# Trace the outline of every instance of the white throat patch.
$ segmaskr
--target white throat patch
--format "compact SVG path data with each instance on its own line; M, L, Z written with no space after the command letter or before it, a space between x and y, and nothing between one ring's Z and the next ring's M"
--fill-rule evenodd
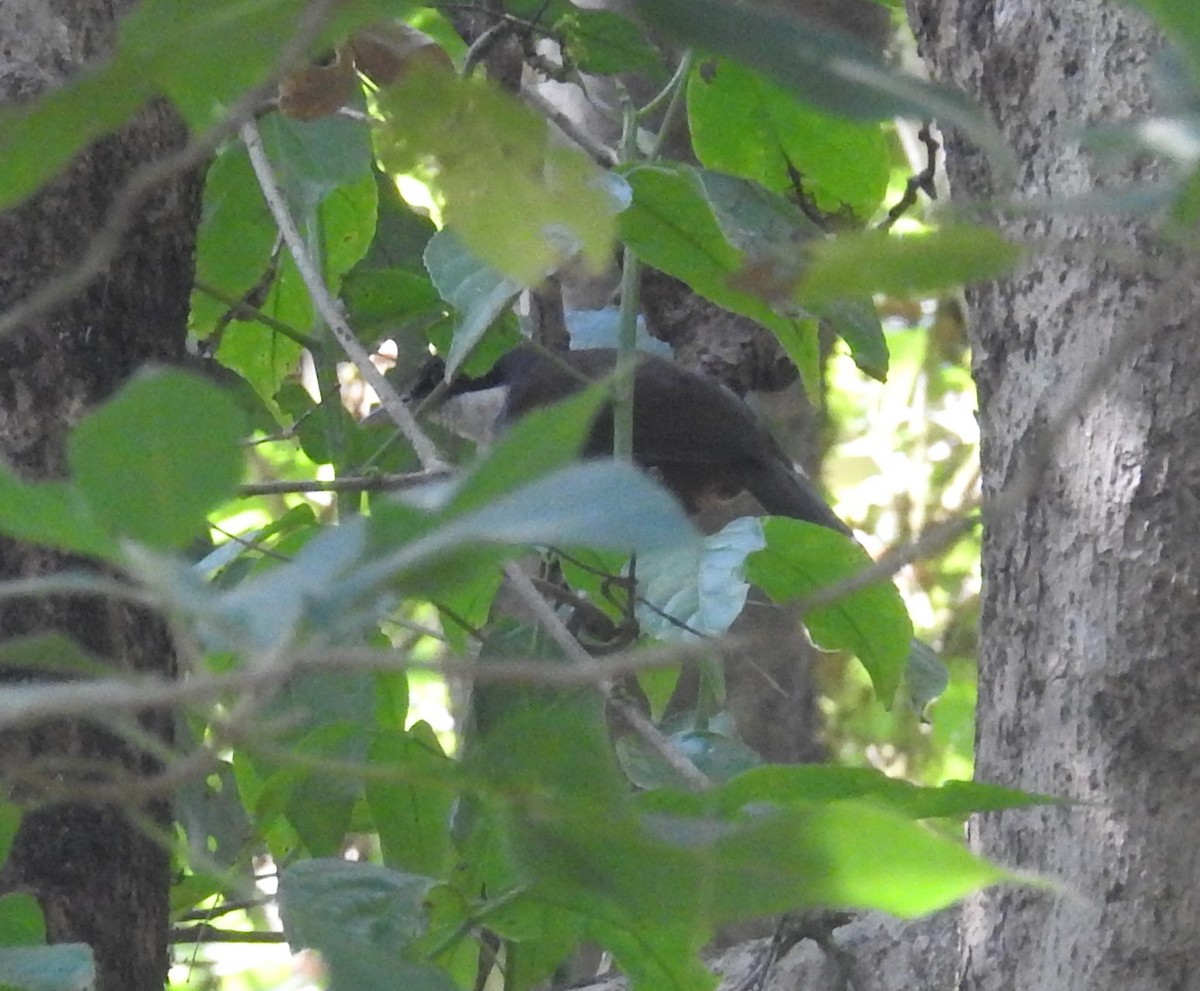
M504 411L508 393L507 387L499 386L493 388L463 393L449 398L430 413L430 418L455 434L485 446L494 443L499 429L499 421Z

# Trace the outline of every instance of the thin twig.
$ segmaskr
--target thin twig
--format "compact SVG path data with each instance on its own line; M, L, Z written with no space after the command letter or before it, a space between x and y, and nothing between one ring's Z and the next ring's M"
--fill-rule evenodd
M208 924L176 927L170 931L170 942L175 944L184 943L229 943L252 944L279 944L288 942L284 933L272 931L234 931L221 929Z
M316 671L429 671L475 683L522 683L561 687L598 685L637 671L668 667L692 657L706 656L739 646L733 640L695 644L672 644L662 648L617 654L601 659L584 654L572 665L549 665L537 660L496 661L485 665L464 659L421 660L402 653L361 648L342 648L292 653L284 659L220 674L196 674L180 681L147 675L139 678L122 677L44 684L9 685L0 696L0 730L27 725L51 718L85 716L97 712L133 711L166 706L180 707L208 702L234 692L255 689L273 690L306 673Z
M923 192L932 200L937 200L937 192L935 182L937 171L938 142L934 136L929 122L925 122L918 133L918 137L926 149L926 165L921 171L909 177L902 197L888 212L885 218L879 225L879 230L888 231L910 209L917 203L918 193Z
M202 280L198 279L193 283L196 290L227 306L233 316L251 322L256 322L286 337L302 347L311 350L318 346L315 339L252 305L244 298L239 299Z
M239 487L238 495L242 497L323 492L354 492L397 491L407 489L448 477L453 472L447 466L426 471L398 474L381 474L362 476L346 476L331 480L287 480L246 484Z
M597 140L576 124L574 120L552 104L538 92L524 87L520 94L522 100L548 120L592 158L596 163L605 168L610 168L616 165L618 161L617 155L613 150Z
M307 250L288 208L273 169L266 155L258 129L253 120L241 124L240 134L247 148L252 166L267 204L299 271L315 307L361 375L375 390L388 414L403 432L426 470L442 468L445 463L436 446L421 428L397 391L371 361L369 355L345 320L340 306L332 297Z
M916 561L931 558L949 547L980 522L977 505L971 505L951 518L926 529L916 540L891 548L871 564L850 576L815 592L797 602L796 607L801 614L832 604L862 589L890 578L906 566Z

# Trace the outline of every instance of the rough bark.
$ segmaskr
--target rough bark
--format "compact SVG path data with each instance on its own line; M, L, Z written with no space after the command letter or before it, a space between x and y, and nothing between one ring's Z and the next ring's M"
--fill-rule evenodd
M51 942L88 942L95 953L99 991L155 991L166 978L169 865L167 852L133 823L136 817L165 827L170 819L165 801L120 806L61 800L73 787L154 770L154 760L108 732L85 724L61 722L7 735L0 743L5 794L37 807L24 817L8 861L0 871L0 890L27 890L41 902ZM146 361L176 361L183 354L198 207L199 177L185 174L159 188L137 212L108 269L87 288L0 342L0 456L29 480L64 475L65 440L70 427ZM181 122L166 105L149 105L129 127L96 143L73 162L68 171L22 205L0 215L0 310L8 307L72 264L104 219L114 195L139 166L179 148L188 138ZM0 0L0 100L12 105L59 84L104 53L112 41L116 17L133 4L122 0ZM158 620L116 603L59 596L0 610L0 639L51 629L65 632L118 669L170 673L174 662L166 630ZM0 540L0 579L47 574L88 564L46 549ZM148 712L139 717L141 729L169 742L170 717ZM38 775L38 769L52 764L61 770L56 776Z
M1193 881L1200 867L1192 830L1200 809L1197 715L1200 543L1197 539L1200 450L1193 441L1200 400L1194 263L1156 256L1148 228L1131 220L1073 216L1010 224L1016 238L1051 245L1011 278L967 293L979 401L984 492L999 508L1024 471L1045 460L1034 486L988 518L983 549L984 585L976 767L980 778L1076 799L1087 804L985 816L973 825L973 842L986 857L1054 879L1055 888L1003 887L971 900L964 915L961 989L1158 989L1194 987L1200 963L1200 935ZM1112 4L1092 0L910 0L909 10L922 52L936 76L966 91L996 122L1018 156L1017 193L1034 197L1064 197L1140 177L1102 169L1073 143L1079 124L1146 113L1150 105L1149 67L1160 41L1146 25ZM985 158L950 134L946 157L954 197L968 202L1006 193Z

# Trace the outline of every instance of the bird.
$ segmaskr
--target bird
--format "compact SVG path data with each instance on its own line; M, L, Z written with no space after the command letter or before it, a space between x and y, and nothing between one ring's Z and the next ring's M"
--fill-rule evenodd
M713 380L685 369L666 358L639 351L634 367L633 461L659 479L691 513L696 511L709 494L727 498L745 490L755 498L767 514L787 516L851 535L851 531L826 503L813 480L790 460L762 422L740 398ZM475 377L459 375L442 390L436 387L444 380L445 363L436 355L425 365L408 394L411 402L429 399L429 416L453 432L482 444L492 443L507 427L530 412L568 398L614 372L617 355L613 349L597 348L553 353L528 345L518 345L500 358L485 374ZM597 413L581 449L583 458L610 456L613 448L613 410L610 402Z

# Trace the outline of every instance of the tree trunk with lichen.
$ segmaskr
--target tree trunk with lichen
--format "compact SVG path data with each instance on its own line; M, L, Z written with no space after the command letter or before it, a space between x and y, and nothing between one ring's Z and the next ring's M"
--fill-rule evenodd
M1144 222L1070 214L1047 220L1013 221L1005 229L1040 252L1010 278L967 295L980 409L983 485L991 510L986 517L977 746L978 777L1084 803L980 816L972 828L976 849L999 862L1052 879L1057 887L999 887L970 900L963 916L959 988L1147 991L1195 986L1200 966L1200 915L1192 893L1200 862L1192 831L1200 810L1196 632L1200 625L1200 505L1196 497L1200 460L1194 429L1200 409L1196 258L1170 258ZM961 89L987 111L1017 155L1016 193L1033 199L1062 198L1153 178L1152 169L1119 172L1080 151L1078 126L1147 114L1152 107L1151 66L1162 41L1131 11L1100 0L908 0L921 51L936 77ZM951 134L946 159L954 198L968 203L1009 194L991 163Z
M29 807L0 876L0 891L30 892L42 905L50 942L87 942L95 954L99 991L156 991L166 981L169 855L138 823L164 829L170 824L166 798L139 798L135 787L115 803L95 804L78 799L87 789L142 777L155 769L155 758L105 728L61 720L5 734L0 742L0 774L6 796ZM177 362L183 354L199 201L199 178L186 173L158 187L136 212L102 273L81 292L71 292L0 341L0 454L24 479L41 480L64 476L66 437L71 427L147 361ZM0 312L73 267L105 220L115 195L139 166L167 155L188 140L184 126L166 105L152 103L126 128L97 142L30 200L0 215ZM116 19L132 2L0 0L0 102L12 106L53 88L105 54L113 40ZM171 673L174 656L162 622L124 604L93 598L55 596L0 608L0 641L57 629L120 670ZM86 561L5 539L0 542L0 579L40 576L89 567ZM142 712L136 727L166 744L171 738L170 715Z

